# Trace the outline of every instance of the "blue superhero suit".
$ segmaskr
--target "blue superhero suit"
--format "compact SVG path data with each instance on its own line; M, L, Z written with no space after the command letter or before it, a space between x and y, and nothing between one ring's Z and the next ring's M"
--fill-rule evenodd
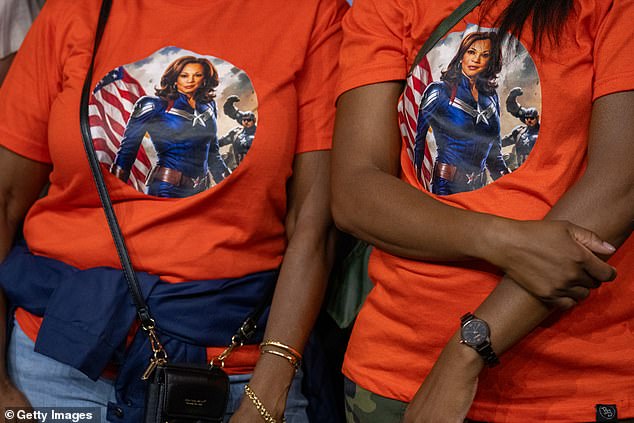
M149 134L157 154L157 162L146 182L148 194L163 197L186 197L203 191L210 186L210 172L215 183L219 183L228 175L229 171L220 155L217 134L217 111L215 102L197 104L195 111L189 104L185 95L181 94L172 102L156 97L141 97L136 103L132 114L128 122L120 147L113 164L113 172L126 181L145 133Z
M477 104L472 94L468 77L464 75L453 93L449 85L444 82L432 82L424 92L418 116L417 131L415 143L414 162L418 173L420 174L428 129L431 127L437 144L437 155L432 180L432 193L445 195L478 189L485 185L487 179L485 168L494 180L510 172L504 161L501 151L499 99L496 93L490 95L480 92Z

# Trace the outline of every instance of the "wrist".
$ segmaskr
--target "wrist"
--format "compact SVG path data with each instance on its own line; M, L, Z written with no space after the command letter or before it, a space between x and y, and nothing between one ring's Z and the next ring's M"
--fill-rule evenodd
M442 352L439 361L446 361L451 363L451 368L462 376L469 378L477 378L485 366L484 361L480 355L472 348L459 342L461 338L457 332L443 351Z
M241 404L247 403L249 404L252 416L258 415L265 423L287 423L284 414L284 409L280 410L270 408L264 404L258 395L248 383L244 387L244 398Z
M474 229L476 232L473 237L473 256L477 258L499 266L502 257L513 245L513 233L515 233L515 225L517 221L496 216L486 215L487 219L483 222L479 224Z
M284 359L268 354L261 354L251 379L249 385L266 408L275 417L282 417L286 406L286 398L296 372L294 368Z

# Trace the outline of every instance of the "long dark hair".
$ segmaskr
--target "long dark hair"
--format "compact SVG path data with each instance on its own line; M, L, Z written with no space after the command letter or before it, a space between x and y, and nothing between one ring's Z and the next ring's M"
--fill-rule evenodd
M500 44L498 35L494 32L489 31L485 32L472 32L463 39L457 52L449 64L447 70L441 72L441 80L445 82L453 89L455 89L462 77L462 61L463 57L467 51L476 41L485 40L490 40L490 55L486 66L484 70L475 76L475 85L478 91L486 94L490 94L494 93L497 87L497 76L502 68L502 57Z
M155 95L168 100L174 100L179 97L179 93L176 87L176 80L187 64L200 64L203 68L203 82L193 95L194 100L198 103L209 103L215 96L214 90L219 85L219 79L217 70L208 59L191 56L182 56L171 63L167 68L161 77L160 86L155 89Z
M534 35L532 48L541 48L545 37L555 45L559 45L561 40L561 34L568 17L574 9L574 0L510 0L509 4L499 17L495 24L500 34L506 34L510 33L514 35L519 39L522 33L526 23L530 22L530 26ZM482 10L484 16L494 5L497 0L485 0Z

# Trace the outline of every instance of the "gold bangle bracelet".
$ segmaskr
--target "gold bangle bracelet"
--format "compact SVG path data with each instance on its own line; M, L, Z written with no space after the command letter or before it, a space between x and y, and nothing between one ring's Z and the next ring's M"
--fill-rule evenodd
M300 362L302 358L302 354L294 348L288 345L281 342L268 339L270 340L266 340L260 344L260 349L269 346L276 347L283 350L292 355Z
M247 396L256 408L263 420L267 423L279 423L274 417L272 417L270 413L262 403L254 392L247 383L245 384L244 391ZM281 417L281 423L286 423L286 420L284 416Z
M261 353L266 353L281 357L287 360L292 366L295 370L296 371L298 370L301 364L301 361L296 358L296 357L286 353L264 347L261 348Z

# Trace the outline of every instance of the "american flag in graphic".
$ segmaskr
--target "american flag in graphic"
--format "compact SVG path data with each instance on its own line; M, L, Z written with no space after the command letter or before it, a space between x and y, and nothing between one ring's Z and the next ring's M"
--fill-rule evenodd
M119 149L126 125L137 99L145 95L145 91L136 79L131 76L123 67L118 67L109 73L99 82L94 90L89 102L89 120L95 151L100 162L109 166L113 163L116 154ZM152 165L143 145L141 145L135 162L130 172L129 184L138 190L143 192L146 179Z
M407 84L398 105L398 113L400 130L405 143L408 155L412 163L414 163L414 151L417 128L417 121L421 99L426 88L432 81L431 67L425 56L414 69L407 79ZM426 190L430 190L430 186L433 166L433 158L427 142L425 142L423 160L421 169L416 169L417 176L422 185Z

